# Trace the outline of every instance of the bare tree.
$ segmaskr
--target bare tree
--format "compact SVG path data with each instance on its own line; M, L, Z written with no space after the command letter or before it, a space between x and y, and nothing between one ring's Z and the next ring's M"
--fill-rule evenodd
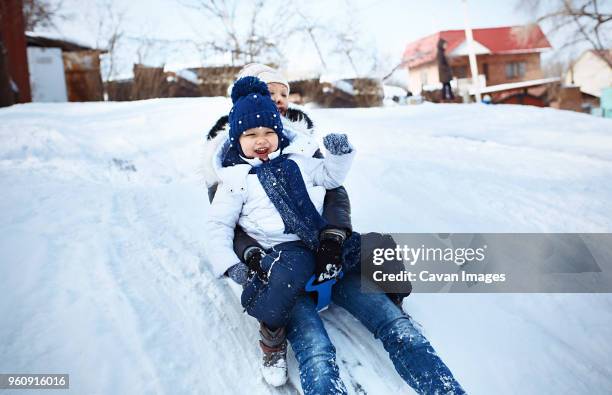
M203 38L196 46L204 61L209 59L211 54L227 54L231 56L230 64L238 65L255 61L266 63L280 64L284 62L285 50L290 42L311 42L323 69L327 70L340 61L344 67L350 69L358 76L370 66L380 68L378 63L365 48L363 34L359 29L353 3L347 1L342 11L334 13L333 17L327 14L313 17L308 3L289 2L282 0L257 0L253 2L247 2L243 0L176 0L186 8L197 11L207 23L208 31L198 33Z
M126 41L125 47L129 47L130 53L135 55L137 64L152 66L159 66L166 63L170 59L179 57L186 52L193 53L193 46L197 48L197 43L189 39L171 39L155 37L154 31L152 26L143 26L136 35L123 35L121 39Z
M289 33L287 22L289 18L284 12L284 3L272 1L257 0L250 5L238 0L179 0L180 4L198 12L213 30L199 33L204 38L197 46L204 53L211 52L219 54L230 54L232 65L241 64L257 61L264 62L278 62L283 56L281 46Z
M404 60L403 60L398 63L396 63L393 67L389 69L390 70L381 77L382 81L385 81L392 78L396 71L407 66L408 62Z
M116 7L111 0L99 0L96 4L96 8L94 12L93 20L91 24L96 27L96 47L107 51L103 59L105 66L103 72L103 80L107 81L116 76L118 68L118 53L125 34L123 28L125 15L125 11Z
M325 19L321 17L313 17L304 9L302 4L294 3L288 11L296 15L297 19L293 21L292 33L301 38L305 38L312 43L323 68L326 72L333 60L334 55L343 62L347 61L355 74L359 74L359 67L364 59L370 56L360 43L364 42L357 26L356 16L350 11L353 6L349 3L345 4L346 11L341 13L345 18L334 17Z
M47 27L56 28L55 22L59 19L64 19L65 17L60 11L62 8L62 1L57 1L53 2L46 0L23 0L23 12L25 27L26 31L33 31L38 28Z
M140 27L139 33L135 36L131 36L125 35L124 38L130 41L135 48L134 50L136 57L136 63L141 65L148 64L150 58L153 53L158 52L157 49L162 46L168 46L171 40L163 40L154 38L154 26L151 24L147 24Z
M335 44L332 50L332 54L339 56L341 60L348 62L356 77L370 74L374 72L378 72L380 67L379 56L377 49L371 50L374 46L366 35L361 25L358 11L352 2L346 0L343 11L340 16L334 17L333 22L333 28L331 32L331 42Z
M562 49L569 48L581 43L587 43L608 66L612 69L612 58L609 54L612 34L611 28L612 14L609 3L602 4L597 0L519 0L518 7L523 8L538 15L535 23L544 23L550 26L549 33L553 34L563 31L571 38L563 44Z
M325 71L327 69L327 65L322 47L319 41L319 34L327 34L329 29L326 29L324 24L315 21L318 20L309 16L296 6L294 10L299 19L299 21L294 29L295 32L305 34L307 38L311 41L316 51L322 66Z
M146 64L150 54L153 49L156 45L157 41L149 36L142 36L134 40L137 42L136 53L137 60L137 64Z
M344 55L349 62L355 74L358 76L359 72L355 63L355 58L359 50L356 39L349 33L344 32L340 32L337 37L337 42L336 51L341 54Z

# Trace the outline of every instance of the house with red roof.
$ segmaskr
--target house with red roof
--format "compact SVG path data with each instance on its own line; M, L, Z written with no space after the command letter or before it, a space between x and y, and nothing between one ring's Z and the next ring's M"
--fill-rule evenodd
M551 45L538 25L515 26L473 29L474 45L481 88L543 79L540 57L542 52L551 49ZM449 30L435 33L407 45L403 55L403 62L409 72L410 89L414 93L419 93L425 88L439 86L437 58L437 43L441 38L447 42L446 53L453 73L453 77L460 81L471 77L468 55L468 46L465 30Z

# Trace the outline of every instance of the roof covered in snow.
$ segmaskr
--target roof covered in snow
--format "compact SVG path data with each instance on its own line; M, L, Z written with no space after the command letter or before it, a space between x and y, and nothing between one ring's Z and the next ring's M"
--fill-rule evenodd
M514 26L490 28L473 29L473 36L478 53L503 54L538 52L551 48L550 43L538 25L529 25L527 26ZM447 43L446 53L452 56L454 51L459 50L458 55L464 55L460 48L465 47L466 35L464 30L441 31L408 44L402 56L408 67L414 67L434 61L436 57L438 40L444 39Z
M105 53L108 52L104 49L94 48L83 43L73 40L69 40L59 36L48 33L42 33L26 32L27 46L49 48L59 48L65 52L95 50Z

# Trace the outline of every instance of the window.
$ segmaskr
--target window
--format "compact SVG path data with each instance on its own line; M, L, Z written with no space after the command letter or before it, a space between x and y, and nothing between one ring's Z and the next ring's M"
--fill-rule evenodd
M526 62L513 62L509 63L506 63L506 78L509 79L523 78L525 76L526 70Z

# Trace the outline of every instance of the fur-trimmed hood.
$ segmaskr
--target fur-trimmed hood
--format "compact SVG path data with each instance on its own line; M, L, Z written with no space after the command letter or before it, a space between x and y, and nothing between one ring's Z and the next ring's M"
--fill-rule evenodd
M205 141L203 149L203 154L202 173L207 187L209 188L219 183L222 178L221 173L222 169L226 172L227 168L221 168L221 164L224 154L229 143L229 124L227 121L227 116L220 118L209 132ZM291 144L283 153L296 153L296 150L311 156L318 148L317 144L313 143L315 138L313 124L309 117L300 110L291 108L288 112L286 117L282 118L284 132L290 140ZM241 170L232 168L232 172Z

